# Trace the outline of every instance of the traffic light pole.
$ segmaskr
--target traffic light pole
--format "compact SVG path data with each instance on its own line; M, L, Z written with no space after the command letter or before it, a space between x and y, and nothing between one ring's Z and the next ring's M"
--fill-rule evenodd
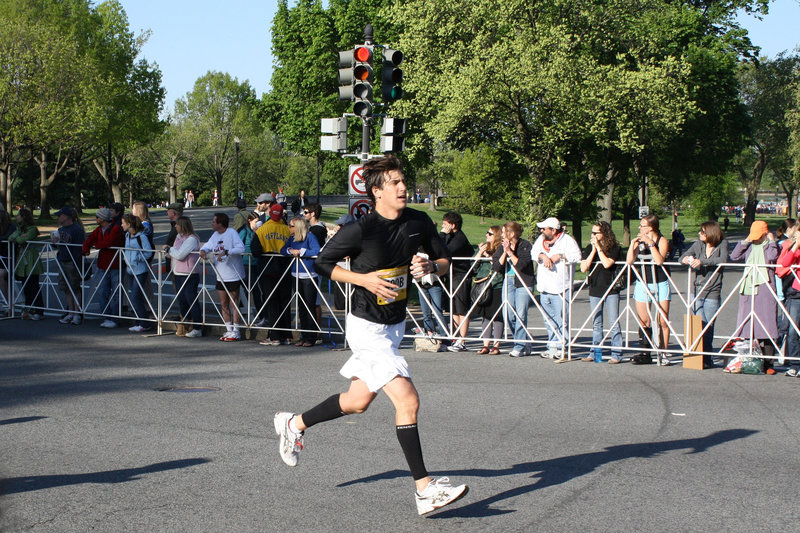
M366 162L369 158L370 148L370 118L362 118L362 135L361 158L362 162Z

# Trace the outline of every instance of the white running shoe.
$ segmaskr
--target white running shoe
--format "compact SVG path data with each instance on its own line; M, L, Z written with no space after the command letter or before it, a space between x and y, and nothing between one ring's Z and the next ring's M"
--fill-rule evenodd
M82 319L80 315L78 314L74 314L76 315L73 315L71 322L74 325L79 325L82 323Z
M129 330L130 332L139 333L146 331L146 330L143 326L137 325L135 325L129 328Z
M73 319L73 315L68 313L69 314L64 315L59 321L59 323L64 324L69 324L71 323Z
M451 352L460 352L467 351L467 349L465 345L462 341L457 341L447 347L447 350Z
M289 422L295 413L283 412L275 413L274 422L275 431L279 436L279 449L280 455L285 464L292 467L297 466L299 459L299 453L303 448L303 433L298 434L292 431L289 427Z
M191 338L195 338L202 337L202 330L198 329L192 329L192 330L186 333L184 337Z
M100 325L100 327L107 328L116 328L117 326L116 322L112 321L113 320L105 319Z
M240 340L240 334L236 331L228 331L218 340L226 342L232 342Z
M449 484L449 477L442 477L431 481L422 492L415 493L418 515L426 514L454 502L467 494L469 488L465 485L453 486Z

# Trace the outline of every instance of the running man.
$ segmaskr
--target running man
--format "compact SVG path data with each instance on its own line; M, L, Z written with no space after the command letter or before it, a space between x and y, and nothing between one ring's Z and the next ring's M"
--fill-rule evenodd
M467 485L451 486L447 477L434 480L430 478L424 464L417 426L419 395L411 380L407 361L397 352L404 333L409 275L420 277L429 273L446 272L450 261L449 254L428 215L406 207L406 185L400 161L394 155L368 161L363 168L363 180L375 209L355 223L346 225L328 242L316 261L316 270L334 281L353 284L354 290L352 310L346 321L346 336L353 353L339 372L351 381L348 391L330 397L302 414L276 412L274 423L280 442L280 455L287 465L296 467L303 444L304 430L317 424L351 414L364 413L382 389L395 407L396 434L416 485L417 512L422 515L452 503L467 493ZM351 260L351 270L343 269L337 262L348 256ZM431 260L414 255L421 245Z

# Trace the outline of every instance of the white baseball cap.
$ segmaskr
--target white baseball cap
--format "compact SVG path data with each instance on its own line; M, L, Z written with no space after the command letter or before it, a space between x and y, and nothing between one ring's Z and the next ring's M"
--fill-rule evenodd
M537 223L536 226L541 229L546 228L561 229L561 225L558 219L554 217L550 217L541 222Z

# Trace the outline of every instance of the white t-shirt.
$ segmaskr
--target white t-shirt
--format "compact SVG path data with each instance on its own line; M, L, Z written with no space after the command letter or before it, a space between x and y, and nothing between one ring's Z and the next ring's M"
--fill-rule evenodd
M214 232L207 242L199 249L207 253L207 259L213 263L216 270L218 280L226 282L243 280L245 273L241 254L245 253L245 247L237 232L231 228L227 228L223 233Z

